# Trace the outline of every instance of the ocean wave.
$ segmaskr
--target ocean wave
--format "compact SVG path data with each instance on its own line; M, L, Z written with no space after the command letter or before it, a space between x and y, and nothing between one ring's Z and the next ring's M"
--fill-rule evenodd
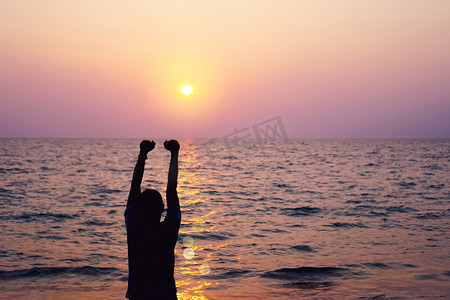
M4 194L3 193L7 194L11 194L13 192L11 190L3 189L5 188L0 188L0 194Z
M370 205L358 205L352 209L357 210L368 211L379 208L378 206Z
M357 223L352 223L341 222L337 222L327 225L323 225L326 226L338 228L352 228L356 227L363 228L367 228L367 226L359 222Z
M81 223L81 224L89 226L110 226L116 224L116 222L105 222L95 219L88 221Z
M412 264L397 262L384 262L386 263L380 262L370 262L366 263L362 263L360 266L364 268L377 269L396 269L413 268L417 268L417 266ZM352 265L355 266L359 266L357 265Z
M240 277L245 276L249 276L253 273L249 270L241 269L225 269L224 271L216 275L212 275L208 276L208 278L215 279L226 279ZM220 268L219 270L215 270L218 272L220 272Z
M5 270L0 270L0 280L5 281L14 280L33 277L42 278L53 276L66 276L70 275L85 276L104 276L106 275L116 277L123 276L123 271L117 268L103 267L82 266L84 267L35 267L27 269L23 269L7 271Z
M415 216L415 218L420 219L428 220L435 219L439 219L443 216L433 213L427 213L423 214L419 214Z
M300 281L301 282L284 283L283 286L288 288L305 289L319 289L329 287L335 285L335 283L328 281Z
M371 297L360 297L356 299L361 300L401 300L406 298L401 298L395 297L393 298L392 296L383 294L381 294Z
M24 174L33 173L34 171L33 169L27 168L0 168L0 174Z
M227 156L221 157L221 159L226 160L236 160L239 158L233 155L229 155L231 156Z
M310 190L304 190L297 193L300 194L323 194L320 192L318 192Z
M395 185L397 185L404 189L408 189L413 187L417 185L416 183L412 182L398 182L400 183L395 183Z
M281 183L274 183L274 186L281 188L291 188L291 186L287 184Z
M108 171L116 173L127 173L131 171L128 169L123 169L109 168Z
M363 165L367 167L378 166L378 165L373 163L369 163L367 164Z
M260 230L266 232L279 233L288 233L288 231L276 228L272 229L262 229Z
M385 207L386 211L391 212L396 212L405 213L414 211L418 211L417 210L410 207L405 206L401 205L402 206L393 206Z
M433 185L430 185L426 188L435 189L440 189L444 188L445 185L443 184L435 184L437 185L431 184Z
M230 233L227 233L223 234L202 234L194 235L195 239L201 240L216 241L226 240L234 236L234 235Z
M334 267L298 267L296 268L284 268L266 272L261 275L261 277L274 279L281 280L295 280L316 281L320 281L325 278L332 277L341 277L351 274L350 270L346 268Z
M348 200L344 202L346 203L355 204L359 204L363 202L362 200Z
M98 207L105 205L103 203L92 201L94 202L87 202L83 205L87 207L93 206Z
M114 189L110 189L103 188L99 189L98 189L94 192L97 194L112 194L125 192L122 190Z
M282 214L290 216L307 216L321 212L321 209L316 207L304 206L303 207L291 208L282 208L281 211Z
M55 235L41 235L37 236L38 239L42 239L59 240L65 240L69 238L65 236Z
M301 252L317 252L313 250L310 246L306 245L295 245L297 246L293 246L290 248Z
M422 280L439 280L440 275L438 274L420 274L422 275L418 275L414 276L415 279Z
M52 171L57 169L45 166L42 166L40 169L40 171L45 171L43 172L48 171Z
M381 212L371 211L370 210L369 215L366 216L368 217L384 217L388 216L388 214Z
M369 267L369 268L382 269L391 269L391 267L390 267L384 263L378 262L376 263L365 263L362 265Z
M442 170L442 167L438 165L434 164L430 165L423 166L421 167L425 169L436 170Z
M68 219L74 219L79 217L79 215L78 214L74 214L54 213L24 213L20 215L0 216L1 221L2 220L16 220L28 222L39 220L52 220L57 222L61 222Z

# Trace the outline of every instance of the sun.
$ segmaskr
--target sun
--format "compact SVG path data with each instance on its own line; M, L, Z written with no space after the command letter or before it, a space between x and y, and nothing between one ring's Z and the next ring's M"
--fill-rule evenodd
M190 95L193 91L194 90L192 86L187 84L188 85L183 85L180 90L182 94L186 95Z

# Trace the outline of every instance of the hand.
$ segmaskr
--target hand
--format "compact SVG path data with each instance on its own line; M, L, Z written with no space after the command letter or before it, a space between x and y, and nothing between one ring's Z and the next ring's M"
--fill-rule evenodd
M153 141L143 140L140 144L140 153L145 155L149 152L155 148L155 142Z
M167 141L167 139L164 143L164 145L165 149L171 152L171 153L178 152L180 148L179 142L175 140L171 140Z

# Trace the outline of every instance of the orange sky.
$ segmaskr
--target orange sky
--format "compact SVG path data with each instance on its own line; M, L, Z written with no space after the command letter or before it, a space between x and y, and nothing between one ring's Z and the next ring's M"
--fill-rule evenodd
M289 137L322 138L362 137L450 137L450 17L450 1L425 0L367 1L300 1L158 1L35 1L2 0L0 6L0 137L218 137L276 116L281 116ZM184 96L178 91L183 84L191 84L196 89L192 95Z

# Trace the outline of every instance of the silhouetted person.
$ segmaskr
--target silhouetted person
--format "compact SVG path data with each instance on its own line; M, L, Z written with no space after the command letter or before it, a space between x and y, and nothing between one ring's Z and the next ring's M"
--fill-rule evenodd
M142 181L147 154L155 148L155 142L145 140L140 143L140 153L134 170L125 216L125 221L127 232L129 270L128 289L125 297L133 300L138 299L177 299L174 275L174 266L175 262L174 249L177 241L181 218L179 199L177 193L178 161L179 143L175 140L165 141L164 146L171 154L166 195L168 209L167 215L162 223L160 221L164 206L161 195L158 191L150 189L141 193L140 185Z

